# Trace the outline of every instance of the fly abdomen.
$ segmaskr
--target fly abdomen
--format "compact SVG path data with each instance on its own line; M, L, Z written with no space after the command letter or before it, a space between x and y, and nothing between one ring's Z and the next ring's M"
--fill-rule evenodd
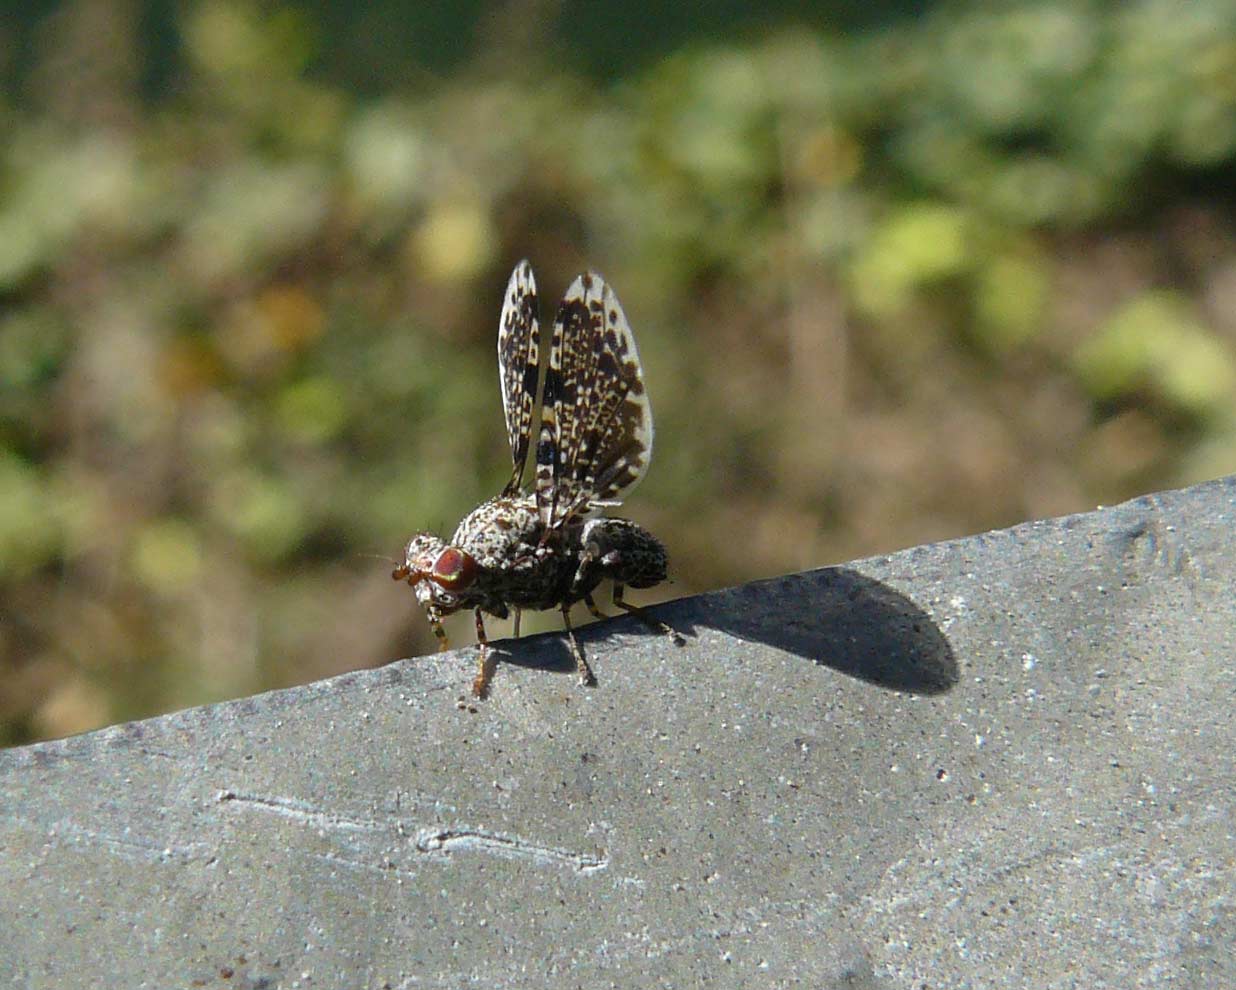
M581 536L585 557L591 562L589 568L598 580L608 579L620 584L635 588L649 588L666 580L668 556L664 545L646 529L627 519L603 517L586 522Z

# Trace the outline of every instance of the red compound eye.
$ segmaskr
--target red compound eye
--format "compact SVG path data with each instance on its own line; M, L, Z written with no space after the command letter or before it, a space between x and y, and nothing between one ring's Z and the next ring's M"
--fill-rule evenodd
M476 578L477 566L474 557L454 547L449 547L436 558L430 578L436 583L447 590L461 590L470 586Z

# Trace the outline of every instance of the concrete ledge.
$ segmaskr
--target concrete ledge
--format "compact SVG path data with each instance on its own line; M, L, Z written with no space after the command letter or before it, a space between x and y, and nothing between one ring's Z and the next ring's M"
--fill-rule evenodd
M454 704L473 674L469 649L0 754L0 982L25 987L826 987L830 988L1236 986L1236 841L1233 837L1236 659L1236 478L1115 507L677 601L655 611L689 637L681 649L626 618L590 627L582 634L601 686L578 688L560 636L510 642L490 700L471 715Z

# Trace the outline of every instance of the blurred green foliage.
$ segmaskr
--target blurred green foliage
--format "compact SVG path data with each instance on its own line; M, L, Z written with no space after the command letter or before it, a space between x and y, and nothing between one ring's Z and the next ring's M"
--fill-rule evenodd
M514 31L446 77L416 76L364 99L310 69L329 41L311 12L243 0L184 4L173 23L184 62L165 94L144 96L140 17L133 6L83 0L48 14L31 67L0 103L0 743L14 743L406 656L434 647L408 592L385 577L405 537L422 526L449 533L460 515L499 487L508 472L492 347L509 266L528 255L549 297L585 266L601 268L619 290L643 351L659 432L651 476L627 508L670 544L676 594L1065 511L1229 472L1236 463L1236 237L1231 212L1236 143L1236 2L1022 3L955 6L848 35L790 26L684 46L610 85L572 73L546 7L510 5L489 29L543 18L540 30Z

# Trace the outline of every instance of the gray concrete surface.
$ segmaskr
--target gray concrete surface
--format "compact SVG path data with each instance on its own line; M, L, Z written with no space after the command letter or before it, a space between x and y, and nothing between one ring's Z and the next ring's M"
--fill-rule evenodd
M0 981L22 987L396 988L743 987L875 988L1236 986L1236 882L1232 713L1236 695L1236 478L1119 506L673 602L657 612L688 635L683 648L625 618L588 628L584 638L601 686L578 688L560 636L512 642L489 701L470 714L454 704L474 672L469 649L0 754Z

